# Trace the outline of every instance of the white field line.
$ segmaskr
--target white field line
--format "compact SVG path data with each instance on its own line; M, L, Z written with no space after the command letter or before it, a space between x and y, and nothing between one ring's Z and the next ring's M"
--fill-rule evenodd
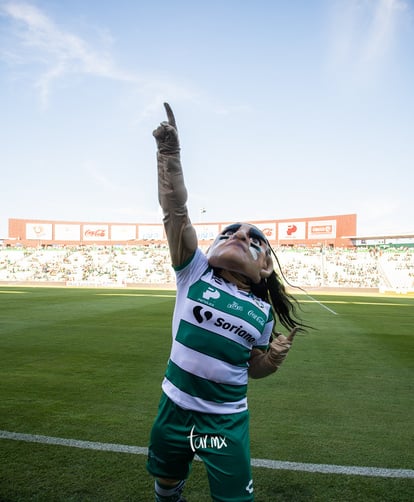
M414 470L408 469L392 469L372 467L343 466L339 465L318 464L278 461L263 459L252 459L250 464L254 467L262 467L277 470L286 470L307 472L337 474L366 476L388 478L414 478ZM18 433L0 430L0 439L5 439L36 443L56 445L86 449L145 455L149 452L147 448L127 445L86 441L28 434Z

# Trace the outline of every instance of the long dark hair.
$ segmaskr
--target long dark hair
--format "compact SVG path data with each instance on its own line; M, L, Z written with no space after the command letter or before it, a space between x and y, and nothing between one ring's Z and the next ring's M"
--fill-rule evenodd
M271 304L275 315L279 321L285 328L290 330L296 327L301 331L306 331L306 328L312 327L302 322L298 313L300 306L298 302L294 296L287 292L285 285L279 275L274 270L269 277L263 279L257 284L251 284L251 292L263 300ZM301 287L291 285L284 275L278 258L275 252L268 242L267 243L269 248L268 252L273 254L281 275L286 283L306 293ZM276 322L273 329L275 332Z
M291 294L287 292L283 282L274 270L269 277L256 284L251 284L251 290L254 295L271 304L274 312L279 321L285 328L290 330L296 327L300 327L303 331L306 325L302 323L298 315L299 305L296 299Z

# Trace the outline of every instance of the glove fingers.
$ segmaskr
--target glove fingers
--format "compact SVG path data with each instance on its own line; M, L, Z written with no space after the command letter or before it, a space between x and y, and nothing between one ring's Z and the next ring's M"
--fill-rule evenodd
M271 342L271 347L280 355L286 355L289 351L291 347L291 343L288 338L287 338L283 335L279 335L278 338L274 339L272 343Z
M296 327L294 328L293 328L289 335L287 339L291 342L293 342L293 340L296 334L299 330L299 329L300 328Z
M157 139L163 139L165 135L165 128L162 124L156 128L153 132L153 136Z
M168 122L166 121L161 122L159 126L153 131L153 135L156 140L159 153L167 155L174 155L179 153L180 149L178 136L176 128L175 119L171 108L168 103L164 103L165 108L167 112L168 118Z
M177 130L176 121L175 122L175 117L171 108L169 104L168 103L164 103L164 105L167 115L168 119L168 123L172 126Z

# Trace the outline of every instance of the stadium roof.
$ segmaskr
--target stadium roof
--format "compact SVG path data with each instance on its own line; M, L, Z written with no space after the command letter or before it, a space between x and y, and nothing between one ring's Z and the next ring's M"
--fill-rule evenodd
M368 235L346 236L342 236L342 238L346 239L369 240L390 239L403 239L405 238L414 239L414 233L409 233L405 234L399 233L401 234L388 234Z

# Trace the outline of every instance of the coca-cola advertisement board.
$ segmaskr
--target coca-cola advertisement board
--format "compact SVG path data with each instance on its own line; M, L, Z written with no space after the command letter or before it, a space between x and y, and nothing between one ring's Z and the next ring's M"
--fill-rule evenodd
M93 225L89 224L83 226L83 241L107 241L109 233L108 232L108 225Z

